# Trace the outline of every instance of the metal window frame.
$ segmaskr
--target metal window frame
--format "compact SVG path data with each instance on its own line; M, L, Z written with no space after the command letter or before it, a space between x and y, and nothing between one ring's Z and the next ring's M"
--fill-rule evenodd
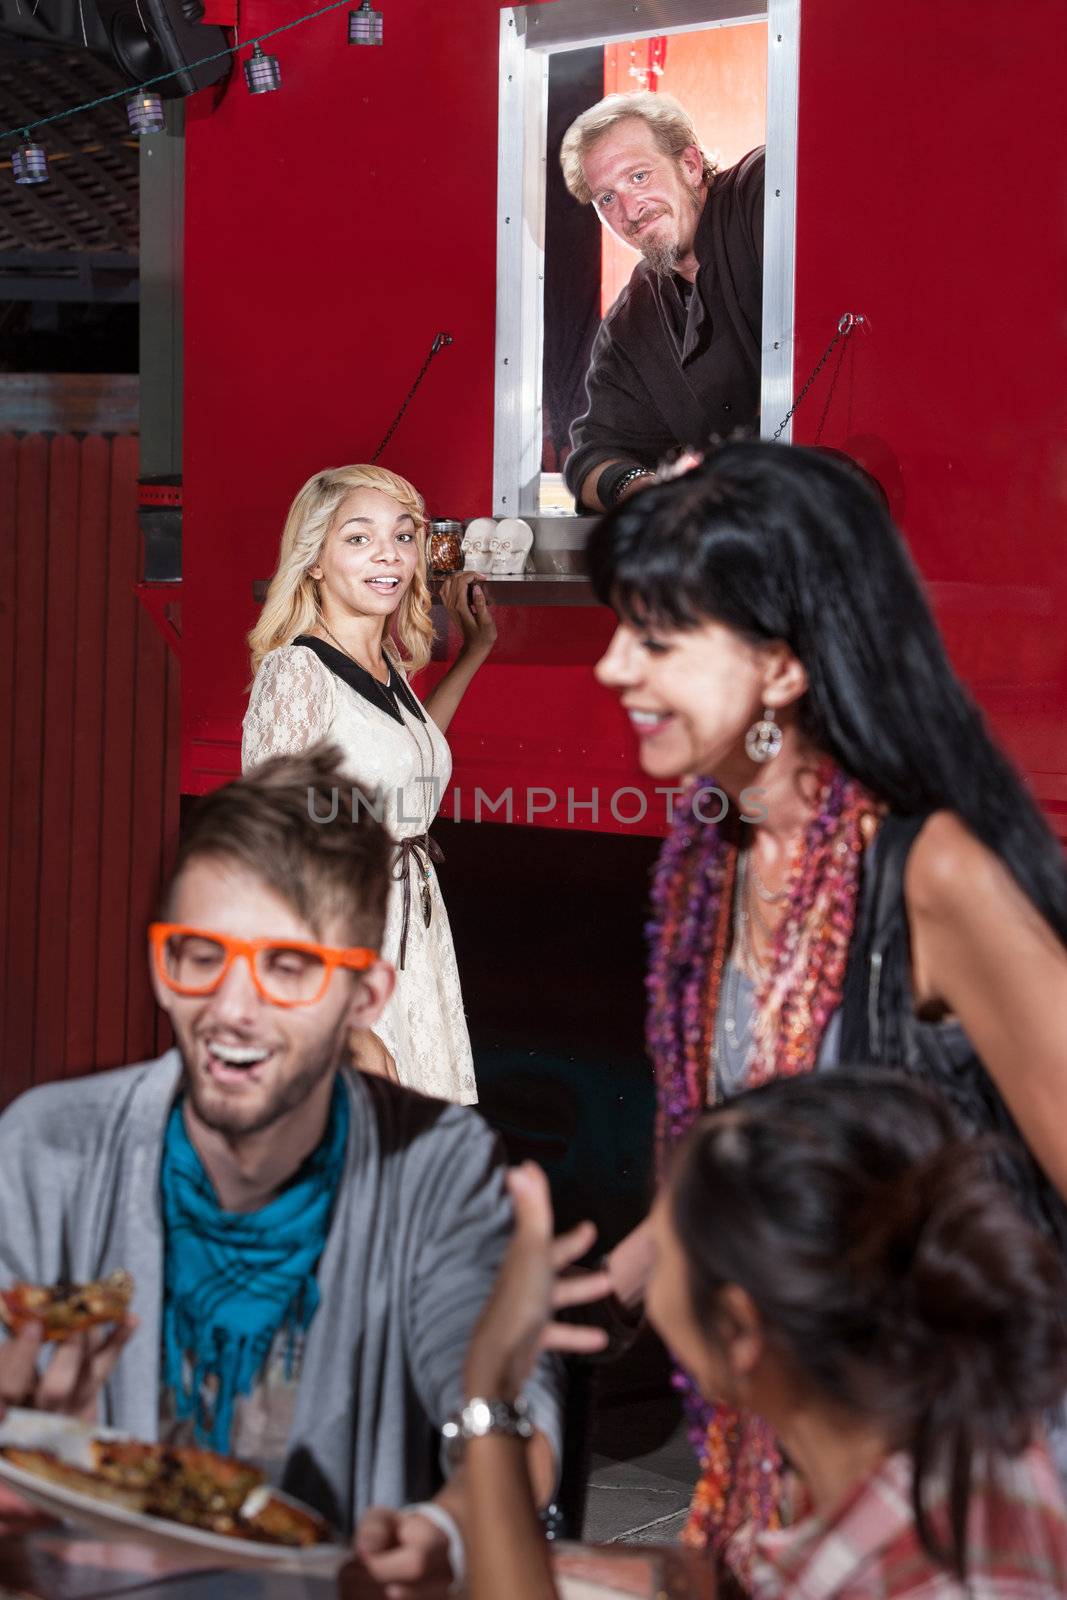
M506 8L501 12L500 45L496 346L494 437L494 515L537 513L541 478L544 242L548 57L560 51L620 40L762 21L768 24L767 150L761 406L763 435L771 433L792 402L797 120L800 0L635 0L557 0L552 4ZM789 425L780 436L790 439Z

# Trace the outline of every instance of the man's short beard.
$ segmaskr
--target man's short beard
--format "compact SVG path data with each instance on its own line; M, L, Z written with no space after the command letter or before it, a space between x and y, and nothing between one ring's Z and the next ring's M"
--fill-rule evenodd
M664 240L653 234L646 243L639 245L642 255L654 273L661 278L665 278L675 271L682 253L677 236L671 241ZM699 217L702 211L705 197L701 191L691 190L687 192L686 200Z
M306 1102L318 1086L344 1056L335 1038L315 1057L302 1063L295 1075L253 1113L237 1100L231 1101L223 1095L206 1095L182 1052L183 1075L182 1084L198 1120L205 1126L231 1139L260 1133Z
M641 248L641 253L653 272L660 278L667 278L675 271L680 253L676 242L665 241L652 237Z

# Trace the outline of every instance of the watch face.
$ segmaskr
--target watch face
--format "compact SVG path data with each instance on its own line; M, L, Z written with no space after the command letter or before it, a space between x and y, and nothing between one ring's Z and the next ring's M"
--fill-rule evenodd
M487 1400L476 1398L444 1423L441 1432L450 1459L455 1462L461 1458L467 1440L495 1433L526 1439L532 1435L533 1430L525 1402L521 1399L514 1404L500 1400Z
M492 1406L484 1400L477 1399L469 1403L466 1409L464 1417L465 1431L469 1437L476 1437L481 1436L489 1432L493 1426L494 1420L494 1412Z

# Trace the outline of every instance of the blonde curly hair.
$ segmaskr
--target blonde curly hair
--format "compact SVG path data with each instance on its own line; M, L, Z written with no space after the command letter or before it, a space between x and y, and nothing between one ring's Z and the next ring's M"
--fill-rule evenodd
M414 577L387 632L398 663L415 674L430 660L433 635L425 557L427 520L423 498L407 480L382 467L360 464L320 471L305 483L292 502L282 533L278 561L257 623L247 637L253 676L266 655L321 623L318 581L310 577L310 569L318 565L334 517L347 495L357 489L376 489L392 497L415 522L418 557Z

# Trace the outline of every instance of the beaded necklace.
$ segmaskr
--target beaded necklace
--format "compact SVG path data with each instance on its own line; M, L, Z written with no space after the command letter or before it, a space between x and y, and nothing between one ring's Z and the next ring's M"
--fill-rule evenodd
M738 870L738 829L701 823L699 795L712 781L697 779L688 805L663 848L653 883L647 1039L657 1078L657 1147L662 1172L671 1150L715 1096L715 1074L709 1067L732 923L732 906ZM879 808L867 791L827 760L819 769L816 803L783 892L785 911L774 938L770 959L754 996L753 1047L747 1070L748 1086L813 1070L828 1021L841 1001L849 947L855 921L866 822ZM685 1397L691 1435L703 1468L684 1535L685 1542L717 1551L744 1522L754 1521L762 1528L776 1526L782 1491L780 1454L772 1431L762 1421L725 1406L709 1407L683 1372L673 1380Z
M661 852L652 887L652 919L647 930L651 951L648 979L647 1044L657 1073L658 1149L661 1163L707 1105L709 1056L731 930L732 905L738 868L738 830L700 822L701 793L714 787L710 779L696 779L690 798ZM828 761L819 769L816 804L782 892L787 903L755 1001L755 1046L748 1077L749 1086L813 1069L827 1021L839 1004L856 910L865 818L877 813L877 805L862 787Z

